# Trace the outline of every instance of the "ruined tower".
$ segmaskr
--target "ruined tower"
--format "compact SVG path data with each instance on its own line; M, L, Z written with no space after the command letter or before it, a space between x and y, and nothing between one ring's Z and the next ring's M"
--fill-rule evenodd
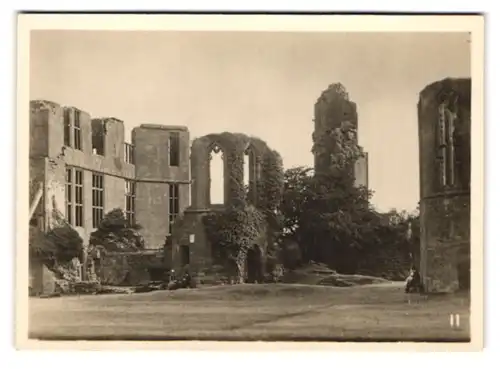
M338 128L348 125L353 128L356 135L355 139L357 144L358 120L357 107L355 103L351 101L343 85L338 83L329 86L320 96L315 103L314 112L314 130L313 137L315 138L329 133ZM364 153L357 161L354 168L356 184L368 187L368 154ZM322 152L314 151L314 168L316 173L327 170L330 165L330 154L327 152Z
M420 170L420 215L421 228L420 267L425 289L429 292L452 292L470 287L470 144L471 112L471 79L446 79L428 85L420 94L418 106L418 115Z

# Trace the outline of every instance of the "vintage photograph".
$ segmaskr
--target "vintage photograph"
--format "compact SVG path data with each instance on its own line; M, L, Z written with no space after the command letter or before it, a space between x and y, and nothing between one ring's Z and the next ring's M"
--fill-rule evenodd
M482 218L470 215L483 209L470 190L482 188L482 174L473 167L480 160L470 137L483 131L476 94L472 44L482 41L482 30L425 28L425 19L414 29L366 31L360 18L358 30L287 29L282 30L248 29L215 28L126 29L69 27L65 27L31 28L27 34L26 99L18 104L23 111L25 167L18 163L29 184L25 223L17 226L27 235L17 248L25 250L26 287L19 292L25 295L27 338L38 341L245 341L298 342L402 342L471 343L472 337L473 269L481 273L482 243L470 240L475 218L482 233Z

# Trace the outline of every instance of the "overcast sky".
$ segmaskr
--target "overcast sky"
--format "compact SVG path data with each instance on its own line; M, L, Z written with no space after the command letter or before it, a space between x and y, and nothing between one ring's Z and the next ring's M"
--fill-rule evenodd
M125 121L127 140L132 128L143 123L187 125L193 138L209 133L226 131L241 132L260 137L282 154L286 168L301 165L312 165L313 106L322 91L332 83L341 82L358 106L360 143L369 154L369 185L375 192L373 203L379 210L400 209L413 210L417 205L419 196L417 110L418 94L428 83L448 77L470 77L470 52L467 34L405 33L341 33L155 32L32 31L30 98L51 100L60 104L78 107L94 116L113 116Z

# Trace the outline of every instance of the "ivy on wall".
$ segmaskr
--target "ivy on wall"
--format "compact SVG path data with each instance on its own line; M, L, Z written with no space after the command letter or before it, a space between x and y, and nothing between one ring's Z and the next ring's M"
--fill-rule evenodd
M281 230L278 211L283 190L284 180L283 165L281 157L276 151L271 150L264 141L241 134L224 132L225 133L208 135L206 138L220 146L224 152L227 171L227 199L225 209L207 214L203 220L208 239L212 246L214 259L219 263L224 265L238 275L240 282L243 281L245 266L248 251L255 243L262 247L261 238L264 234L269 251L272 247L276 238L276 233ZM244 160L245 150L250 147L256 163L256 169L259 173L255 179L256 203L252 201L253 197L248 193L251 189L244 186Z
M239 277L240 282L243 282L243 278L245 269L245 263L248 251L254 245L256 241L265 229L265 220L261 212L252 205L247 205L242 207L232 206L221 212L213 212L206 215L203 219L208 238L212 246L213 256L215 262L226 267L228 271Z

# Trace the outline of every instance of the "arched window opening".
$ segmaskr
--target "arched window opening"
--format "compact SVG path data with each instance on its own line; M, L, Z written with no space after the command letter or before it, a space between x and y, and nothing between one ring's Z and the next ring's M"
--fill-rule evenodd
M451 110L449 108L447 103L444 103L439 106L438 138L438 157L440 161L440 182L442 186L455 186L455 154L454 145L455 147L454 137L456 114Z
M248 192L250 181L250 155L248 151L246 151L243 157L244 161L243 170L243 184L245 187L247 192Z
M218 145L214 145L209 154L210 164L210 177L209 181L210 191L210 199L209 203L212 205L220 204L224 204L224 168L223 155L222 151Z
M247 193L248 199L252 202L256 200L256 187L257 175L256 160L254 152L249 147L244 154L244 182Z

